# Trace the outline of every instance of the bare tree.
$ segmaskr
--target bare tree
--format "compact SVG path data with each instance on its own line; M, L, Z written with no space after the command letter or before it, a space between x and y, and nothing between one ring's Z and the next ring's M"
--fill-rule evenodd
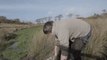
M72 12L71 14L70 12L67 16L70 18L73 16Z
M44 18L40 18L42 24L43 22L44 24Z
M103 13L107 13L106 9L103 9L102 11Z
M44 17L44 21L48 21L48 17Z
M107 16L107 10L105 9L103 9L102 12L103 15Z
M62 20L60 19L64 16L60 14L61 15L55 16L55 21L60 20Z
M48 16L48 21L51 21L52 19L51 15L49 18Z
M20 19L16 18L18 19L14 19L15 24L16 23L20 23Z
M0 22L5 22L7 19L5 16L0 16Z
M55 16L55 21L57 21L57 16Z
M58 20L62 20L60 19L64 16L60 14L59 16L58 14Z
M41 23L40 19L36 19L37 24L38 23Z
M76 17L79 18L81 16L77 14Z

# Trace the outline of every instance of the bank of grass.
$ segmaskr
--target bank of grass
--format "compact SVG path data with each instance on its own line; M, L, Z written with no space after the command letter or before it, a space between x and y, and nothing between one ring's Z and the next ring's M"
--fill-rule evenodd
M83 58L82 60L99 60L97 59L102 60L107 60L107 19L106 17L102 17L102 19L100 16L99 18L87 19L86 22L88 22L92 27L92 35L89 42L86 46L86 48L84 48L83 52L82 50L83 56L82 54ZM29 51L29 55L27 55L32 57L32 55L35 56L35 60L45 60L45 59L48 55L51 51L52 52L54 44L54 39L51 35L50 37L43 34L42 30L41 30L36 34L34 35L32 41L31 39L31 44L29 45L30 47Z
M15 40L17 42L15 43L11 46L6 49L3 53L3 56L8 59L11 60L29 60L27 59L32 60L44 60L49 56L50 52L52 52L54 44L54 40L53 36L48 36L43 34L42 30L42 26L41 25L34 27L18 31L17 34L18 35ZM105 57L107 56L107 47L106 49L107 45L107 26L106 28L107 24L107 18L99 18L95 19L91 19L85 20L92 25L92 29L93 29L92 33L92 37L91 37L89 42L86 46L86 47L83 51L84 57L83 55L83 60L97 60L94 58L98 57L102 57L100 58L104 57L106 59Z
M84 48L83 52L82 50L83 56L82 54L83 58L82 60L99 60L97 59L102 60L107 60L106 58L107 56L107 18L105 17L103 18L99 18L87 19L86 22L88 22L92 27L92 35L89 42L86 46L86 48ZM29 56L33 56L32 55L36 57L36 60L45 60L45 59L50 52L52 52L52 51L54 44L54 38L52 36L48 37L47 36L43 34L42 30L41 29L39 33L36 33L39 35L34 35L34 36L30 45Z
M99 60L97 59L102 60L107 60L107 18L100 18L94 19L95 18L86 20L89 24L90 22L90 24L92 27L92 35L89 42L86 46L86 47L83 51L84 57L83 55L83 60Z
M15 43L9 47L4 51L2 53L5 58L11 60L45 60L50 54L51 51L52 53L54 43L53 36L48 36L43 34L42 29L42 25L40 25L30 28L21 30L17 32L16 31L17 37L15 39Z
M32 40L33 35L40 31L40 29L43 27L39 26L35 26L37 27L34 27L26 29L21 30L17 32L16 31L17 37L15 39L15 43L9 47L7 48L6 49L6 50L2 52L3 56L6 58L10 60L21 60L21 58L22 58L28 54L28 50L29 46L28 48L30 40Z
M53 36L49 36L45 35L44 34L42 31L42 29L40 29L40 31L35 34L34 34L33 38L30 43L29 46L28 57L36 57L33 59L38 60L47 60L45 59L51 55L50 53L52 52L54 45L54 37Z

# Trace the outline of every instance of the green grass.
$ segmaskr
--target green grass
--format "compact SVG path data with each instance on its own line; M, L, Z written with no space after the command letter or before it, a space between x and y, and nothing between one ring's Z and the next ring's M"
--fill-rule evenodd
M8 59L11 60L20 60L20 58L22 58L26 55L28 54L28 50L29 46L28 48L30 40L32 40L32 39L34 35L35 34L40 31L41 27L42 26L37 26L35 27L34 27L26 29L21 30L17 32L16 32L18 36L16 37L15 42L15 47L13 48L14 47L9 47L4 51L3 52L3 56Z
M49 58L50 52L54 51L53 50L54 42L53 38L54 40L53 36L49 36L45 35L44 34L42 31L42 29L40 29L39 32L38 32L35 34L34 34L33 38L29 44L29 50L28 48L29 51L28 56L31 57L35 57L35 60L45 60L48 56Z
M48 36L43 34L42 30L42 26L37 26L35 27L34 27L18 31L19 32L16 32L18 36L17 36L15 40L14 38L15 44L15 48L11 47L9 47L5 50L2 52L4 57L10 60L21 60L21 58L25 58L28 57L29 59L33 57L35 57L35 60L45 60L48 56L49 58L49 54L51 56L52 53L49 53L53 51L54 42L53 38L54 40L53 36ZM104 19L101 18L97 19L91 19L86 21L89 22L92 26L93 29L92 34L91 40L89 42L86 46L86 47L83 51L84 54L88 54L94 56L104 57L103 53L104 54L107 55L107 48L104 47L107 47L107 26L106 28L107 24L107 20L106 18ZM85 57L84 55L83 60L96 60L94 59L89 57ZM9 42L12 41L11 39Z

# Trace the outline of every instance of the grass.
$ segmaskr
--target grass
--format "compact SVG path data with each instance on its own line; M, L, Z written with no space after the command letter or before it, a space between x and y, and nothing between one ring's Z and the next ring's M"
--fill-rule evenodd
M44 60L49 56L50 52L52 52L54 44L54 40L53 36L47 36L43 34L42 29L40 29L40 31L35 34L34 33L33 39L32 39L30 44L29 47L29 52L28 56L30 57L34 56L36 60Z
M32 27L32 28L21 30L17 32L17 36L18 35L15 40L16 42L16 44L15 42L13 46L15 47L9 47L3 52L3 56L8 59L13 60L19 60L23 57L28 53L28 45L30 40L32 40L33 35L37 32L39 31L40 27Z
M50 37L43 34L42 30L42 26L38 26L34 27L26 29L21 30L15 33L18 35L14 40L15 40L15 43L6 49L2 52L4 57L10 60L22 60L25 59L23 60L32 59L34 56L35 58L33 59L42 60L46 59L49 55L51 51L52 53L54 43L53 36L50 36Z
M4 50L2 53L4 57L10 60L28 60L26 59L32 60L30 59L39 60L44 60L48 57L52 55L53 48L54 44L54 37L52 36L48 36L43 34L42 30L42 26L40 25L38 26L37 26L21 30L17 31L16 33L18 36L14 39L10 41L7 42L15 41L15 43ZM106 49L107 45L107 26L106 28L107 24L107 19L105 16L104 18L100 18L94 19L96 18L88 19L85 21L91 24L93 29L92 34L92 35L89 42L86 46L82 52L84 54L90 55L91 56L87 56L85 55L83 56L83 60L96 60L95 57L99 57L107 59L104 57L107 56L107 47ZM93 57L94 55L94 59Z
M89 42L86 46L82 52L83 54L87 54L83 56L83 60L96 60L97 57L98 59L101 58L100 60L102 59L106 59L107 53L107 47L106 49L107 45L107 26L106 28L107 24L107 18L98 18L96 19L92 18L94 19L87 19L86 22L87 22L91 25L93 30L92 31L92 35ZM33 55L34 56L36 57L36 60L46 60L44 59L48 56L51 51L52 53L52 51L54 44L54 39L53 41L54 38L52 36L48 37L43 34L42 30L39 31L41 32L37 32L36 36L35 34L30 45L29 56Z
M96 60L96 58L102 58L100 60L102 59L105 60L107 55L107 18L99 18L95 19L88 19L87 22L91 24L93 30L92 31L92 35L89 42L86 47L83 51L84 55L85 54L89 56L82 56L84 57L83 60Z

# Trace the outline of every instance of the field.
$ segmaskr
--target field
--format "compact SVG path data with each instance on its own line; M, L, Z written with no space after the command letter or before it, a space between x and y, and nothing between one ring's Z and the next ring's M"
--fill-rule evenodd
M4 30L1 29L0 32L1 33L3 34L0 34L0 60L6 60L4 59L11 60L47 60L45 59L52 55L53 48L54 44L54 38L51 36L44 35L42 31L43 26L41 25L36 25L32 27L28 27L27 25L26 29L24 25L23 28L19 29L21 27L17 27L17 26L19 26L20 25L14 26L16 25L12 26L14 25L8 25L9 28L4 28L3 26L7 25L5 23L4 25L0 25ZM83 55L83 60L97 60L94 58L101 58L100 60L103 58L103 60L105 59L106 60L107 52L107 26L106 28L107 24L107 18L105 17L100 17L98 18L87 18L85 21L91 24L93 29L92 35L89 42L86 46L86 48L84 48L82 52L83 53L82 57ZM8 32L12 31L12 33L14 33L15 38L11 38L7 40L3 39L2 37L6 34L8 33L5 33L5 29ZM18 29L19 30L15 29L16 30L14 32L14 28L16 28L16 26ZM13 28L10 28L11 27Z
M93 19L89 19L86 21L92 25L92 30L93 28L92 33L92 35L89 42L86 47L83 51L84 53L83 52L84 60L96 60L96 58L100 60L107 60L107 18L103 17L99 17L101 18Z
M3 27L0 32L4 34L1 35L2 38L5 34L10 33L12 33L17 35L15 38L7 40L3 39L3 41L1 38L1 43L3 44L0 44L1 49L2 47L1 51L0 56L1 54L0 59L4 60L2 59L17 60L25 60L32 59L32 60L34 59L45 60L43 59L48 57L45 55L49 54L52 49L53 43L54 45L53 41L51 44L50 39L52 37L49 38L45 35L43 33L41 29L42 29L42 25L41 25L30 27L23 26L22 29L21 29L17 31L13 32L14 31L13 27L14 28L17 26L12 27L14 26L12 25L8 25L8 29L6 25L5 29ZM3 32L2 31L6 30L7 31ZM6 24L2 25L3 26ZM13 31L11 32L9 31ZM11 29L10 28L11 26ZM44 54L41 54L42 53ZM41 58L42 57L44 58Z
M22 34L24 34L24 29L26 29L25 33L26 32L30 30L28 28L32 27L29 25L24 25L16 24L12 24L0 23L0 60L8 59L12 60L13 56L15 58L13 60L18 58L16 57L15 59L16 54L15 56L16 53L18 57L18 54L22 52L22 51L21 49L21 52L17 52L17 48L18 49L16 46L20 47L18 48L23 48L25 44L24 43L24 39L26 39L27 36L29 36L28 34L25 38L22 37L26 36ZM23 50L24 53L26 51L24 50Z

